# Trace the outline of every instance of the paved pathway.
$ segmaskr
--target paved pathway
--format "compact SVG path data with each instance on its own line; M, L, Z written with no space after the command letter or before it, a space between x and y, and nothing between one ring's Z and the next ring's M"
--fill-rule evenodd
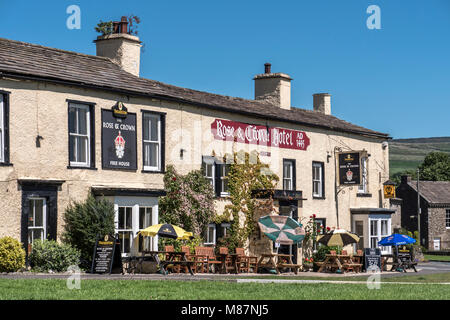
M300 272L297 276L300 278L315 277L325 278L322 280L306 280L308 279L296 280L292 279L295 273L288 273L280 274L275 279L273 274L258 274L252 273L235 275L233 274L226 275L218 274L195 274L194 276L187 274L170 274L165 276L161 274L128 274L124 275L120 274L103 275L93 274L82 274L80 279L87 280L91 279L110 280L177 280L188 281L211 280L215 280L237 282L245 282L258 280L258 282L271 281L283 282L288 281L296 281L300 283L307 283L312 281L317 282L328 282L336 283L336 280L327 281L328 278L341 279L340 283L357 283L360 281L344 281L348 277L360 277L364 278L363 283L365 283L365 278L370 274L364 273L358 274L352 273L338 274L310 272ZM388 277L395 277L407 275L420 275L450 272L450 263L446 262L429 262L427 263L420 263L417 268L418 272L408 271L407 273L399 272L384 272L381 274L383 278ZM66 273L54 273L56 274L27 272L25 273L20 273L0 274L0 279L66 279L72 274ZM252 279L250 278L259 278L270 277L270 279Z

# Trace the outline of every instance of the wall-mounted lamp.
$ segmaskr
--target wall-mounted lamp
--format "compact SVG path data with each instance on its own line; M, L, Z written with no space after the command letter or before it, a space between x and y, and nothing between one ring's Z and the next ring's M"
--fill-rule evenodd
M327 150L327 163L329 163L329 161L332 156Z
M41 142L39 141L44 139L42 136L38 135L36 137L36 147L39 148L41 147L40 143Z
M180 159L183 160L184 151L185 152L187 151L184 149L180 149Z

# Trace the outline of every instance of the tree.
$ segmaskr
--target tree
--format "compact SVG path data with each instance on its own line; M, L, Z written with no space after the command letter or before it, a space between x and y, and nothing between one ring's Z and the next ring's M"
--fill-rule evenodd
M214 203L214 192L210 183L204 176L201 170L195 170L190 172L184 176L177 173L173 166L167 166L166 172L164 178L164 183L166 192L166 196L160 198L159 202L160 216L161 223L170 223L181 227L187 231L192 232L196 235L201 235L206 229L207 224L212 220L215 214Z
M422 163L419 167L420 171L420 180L437 181L450 181L450 156L448 153L440 152L432 152L427 155Z
M93 252L98 235L114 234L115 227L114 224L114 215L115 215L113 203L105 199L97 199L91 195L83 202L75 202L69 205L65 211L64 215L65 229L63 236L63 241L78 249L81 253L81 266L84 268L90 268L92 261Z

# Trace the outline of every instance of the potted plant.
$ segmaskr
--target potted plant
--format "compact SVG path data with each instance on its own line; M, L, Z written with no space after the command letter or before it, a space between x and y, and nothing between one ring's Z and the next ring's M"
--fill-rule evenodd
M303 271L308 272L306 271L310 271L312 270L314 266L313 261L314 263L314 259L312 258L304 258L303 261Z

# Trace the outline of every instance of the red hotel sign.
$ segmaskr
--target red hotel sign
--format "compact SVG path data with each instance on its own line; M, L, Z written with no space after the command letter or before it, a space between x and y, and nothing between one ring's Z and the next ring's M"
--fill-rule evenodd
M216 140L233 141L248 144L254 144L275 147L299 150L306 150L310 143L309 137L302 131L292 130L280 128L248 124L232 121L217 119L211 124L211 130Z

